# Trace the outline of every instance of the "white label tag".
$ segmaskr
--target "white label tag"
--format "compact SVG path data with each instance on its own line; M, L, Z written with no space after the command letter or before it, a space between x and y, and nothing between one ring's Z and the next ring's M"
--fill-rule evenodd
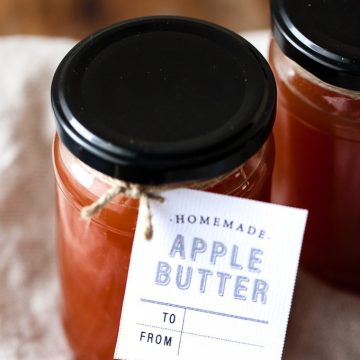
M118 339L114 359L144 360L149 359L216 359L277 360L281 357L297 270L300 251L308 211L255 201L185 189L164 192L165 202L161 204L153 201L151 205L154 234L152 241L144 240L142 232L142 211L141 207L134 241Z

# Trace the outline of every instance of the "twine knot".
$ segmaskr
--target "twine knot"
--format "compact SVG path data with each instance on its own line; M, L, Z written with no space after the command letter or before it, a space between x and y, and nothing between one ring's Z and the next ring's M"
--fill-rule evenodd
M126 182L97 172L97 178L109 185L111 187L94 202L91 205L83 207L81 213L81 217L89 222L92 217L100 211L117 196L121 194L129 198L138 199L144 210L142 214L144 227L144 236L146 240L151 240L153 235L152 216L149 199L154 200L161 203L165 201L164 197L157 194L157 192L178 188L181 186L199 190L207 189L222 181L233 173L240 173L246 180L247 176L242 167L231 172L219 176L215 178L196 182L192 181L179 183L175 183L158 186L147 186Z
M144 209L143 215L144 231L144 236L146 240L150 240L153 235L152 217L149 199L161 202L165 201L163 197L150 191L148 187L142 186L138 184L134 184L115 179L105 176L104 175L102 180L112 186L94 202L90 205L82 208L81 217L89 222L92 217L100 211L117 196L121 194L129 198L135 199L139 200Z

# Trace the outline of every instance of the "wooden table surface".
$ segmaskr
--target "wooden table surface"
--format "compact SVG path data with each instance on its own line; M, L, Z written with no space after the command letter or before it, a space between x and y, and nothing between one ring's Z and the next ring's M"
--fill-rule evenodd
M67 36L80 38L100 28L124 19L149 15L161 15L165 14L189 16L205 19L222 25L236 31L242 31L269 27L269 0L0 0L0 35L19 34L29 34L59 36Z

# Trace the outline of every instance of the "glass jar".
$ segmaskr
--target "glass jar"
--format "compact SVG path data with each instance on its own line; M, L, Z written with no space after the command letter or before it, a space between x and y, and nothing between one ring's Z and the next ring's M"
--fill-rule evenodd
M273 29L274 38L270 47L270 62L276 78L278 90L278 101L277 114L274 131L277 150L273 180L272 201L279 203L309 209L309 216L302 250L301 265L314 274L334 285L358 292L360 291L360 244L359 240L360 228L360 38L358 23L360 5L359 1L309 1L273 0L272 5Z
M113 359L138 209L138 200L118 195L87 223L81 219L81 208L92 203L109 189L109 185L103 178L103 174L143 186L185 186L229 195L269 201L274 154L274 142L271 134L276 100L276 87L270 68L256 49L236 34L210 23L176 17L151 17L121 23L106 29L80 42L65 58L55 74L52 89L52 99L58 131L54 141L53 154L57 185L57 230L61 287L61 307L64 326L76 359Z

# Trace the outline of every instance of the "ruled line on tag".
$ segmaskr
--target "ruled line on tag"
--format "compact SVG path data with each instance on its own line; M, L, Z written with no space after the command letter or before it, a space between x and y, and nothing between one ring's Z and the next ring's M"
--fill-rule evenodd
M188 310L206 313L208 314L226 317L233 318L246 321L250 321L258 323L269 324L269 322L265 320L257 319L241 316L213 311L205 309L190 307L176 304L166 303L159 301L141 298L140 301L155 304L163 305L172 307L181 308Z

